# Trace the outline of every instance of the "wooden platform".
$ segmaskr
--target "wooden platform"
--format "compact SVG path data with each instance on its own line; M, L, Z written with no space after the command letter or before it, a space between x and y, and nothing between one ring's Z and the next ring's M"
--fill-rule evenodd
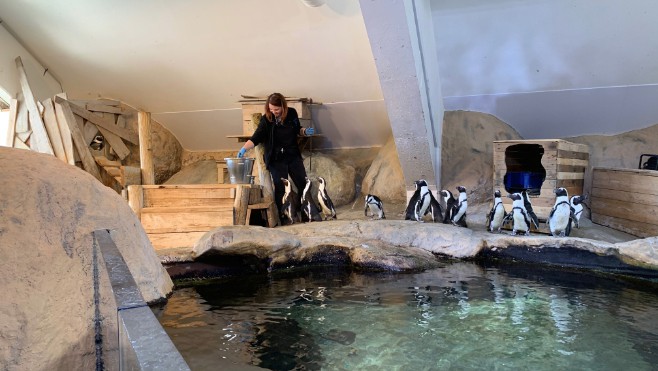
M140 220L154 248L159 249L183 247L191 248L197 240L207 232L219 226L236 225L245 225L248 205L252 186L248 184L196 184L194 185L132 185L128 187L129 204Z
M622 231L643 238L654 236L658 236L658 171L651 170L604 168L594 168L593 172L591 201L592 222Z

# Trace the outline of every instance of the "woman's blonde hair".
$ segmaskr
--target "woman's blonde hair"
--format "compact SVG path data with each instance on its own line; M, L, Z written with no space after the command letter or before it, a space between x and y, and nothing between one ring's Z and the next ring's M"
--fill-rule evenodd
M287 116L288 111L288 107L287 102L284 96L280 93L271 93L268 97L265 103L265 115L270 122L274 121L272 112L270 111L269 106L270 104L277 107L282 107L283 109L281 118L281 122L284 122Z

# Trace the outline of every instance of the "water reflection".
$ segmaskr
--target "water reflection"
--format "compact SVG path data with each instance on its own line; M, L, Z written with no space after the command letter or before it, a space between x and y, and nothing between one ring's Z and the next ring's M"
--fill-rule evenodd
M302 275L241 277L177 290L165 308L157 312L163 325L193 369L215 369L221 365L232 368L248 364L275 370L314 369L476 368L589 369L652 369L658 353L658 296L651 286L638 287L602 277L518 266L487 266L460 262L418 274L359 274L343 271L316 269Z

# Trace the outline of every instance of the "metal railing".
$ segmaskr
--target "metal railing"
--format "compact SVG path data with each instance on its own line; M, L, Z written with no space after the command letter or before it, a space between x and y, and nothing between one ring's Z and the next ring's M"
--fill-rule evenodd
M97 370L103 370L102 341L100 334L99 285L98 264L101 258L105 263L117 307L119 365L121 370L190 370L188 366L144 300L135 281L111 236L109 230L97 230L93 232L94 238L94 297L96 304L96 342Z

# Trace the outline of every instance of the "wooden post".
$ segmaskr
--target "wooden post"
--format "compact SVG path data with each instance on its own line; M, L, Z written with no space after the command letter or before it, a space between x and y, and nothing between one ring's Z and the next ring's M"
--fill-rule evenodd
M149 185L155 184L155 178L151 138L151 132L150 113L140 111L138 114L138 130L139 136L140 158L140 165L142 173L142 184Z
M131 185L127 187L128 193L128 203L131 208L136 215L141 221L141 210L143 207L144 200L143 199L143 187L140 185Z
M246 217L247 213L247 209L249 202L250 193L251 185L243 185L239 184L241 185L236 185L236 195L234 203L234 225L247 225Z
M254 148L255 154L255 162L257 166L259 184L262 186L263 202L272 202L267 213L268 217L268 224L271 228L280 225L279 213L275 202L274 201L274 191L270 173L264 163L263 158L264 150L263 146L258 146ZM255 131L260 121L262 114L258 113L253 113L251 122L254 131Z

